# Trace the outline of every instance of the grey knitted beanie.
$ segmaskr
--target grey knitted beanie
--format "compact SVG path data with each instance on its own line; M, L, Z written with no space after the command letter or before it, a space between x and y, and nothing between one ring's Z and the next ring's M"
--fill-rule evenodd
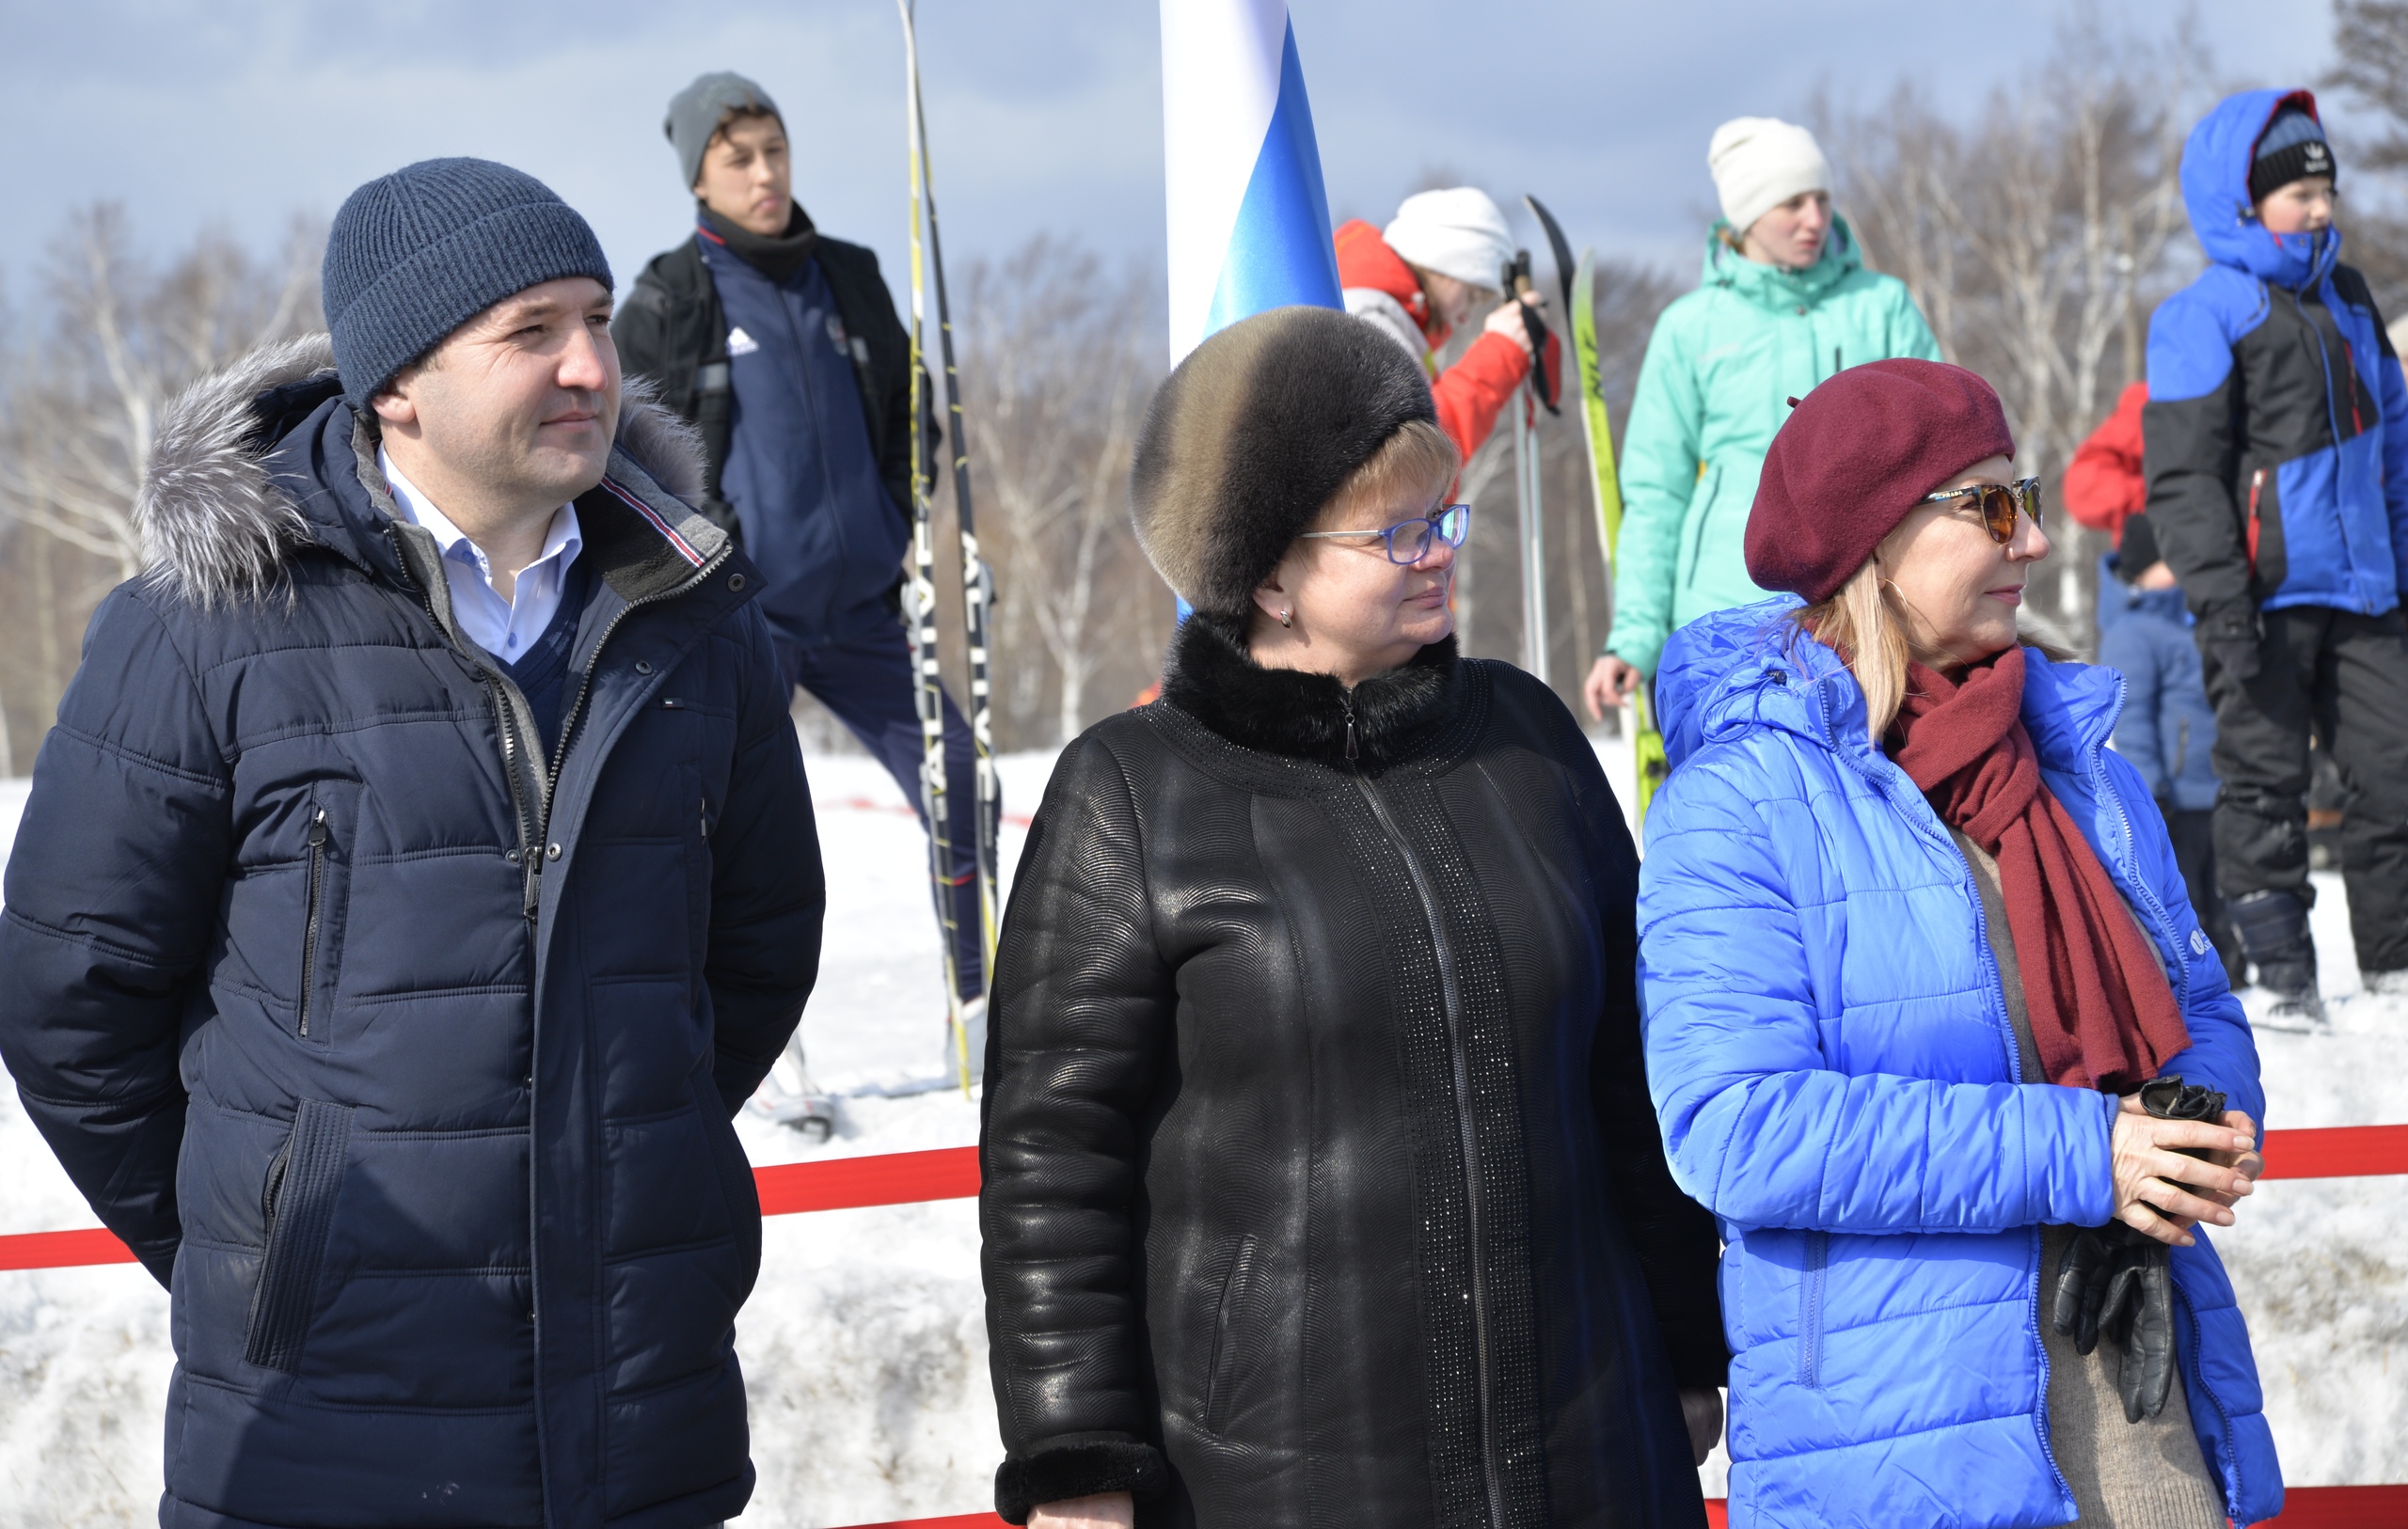
M605 255L587 222L539 181L509 166L471 157L422 161L366 183L349 196L333 221L323 266L323 302L345 398L356 409L468 320L500 299L548 280L582 276L614 286Z
M730 110L765 112L778 118L783 129L783 116L773 100L754 82L731 71L701 74L672 98L664 122L664 132L679 160L684 186L689 191L695 186L708 144Z

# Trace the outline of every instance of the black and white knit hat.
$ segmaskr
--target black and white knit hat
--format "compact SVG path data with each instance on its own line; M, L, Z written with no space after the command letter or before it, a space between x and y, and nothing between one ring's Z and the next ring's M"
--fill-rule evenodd
M2313 176L2337 178L2337 166L2321 124L2310 109L2288 102L2276 112L2257 146L2249 179L2249 192L2253 202L2261 201L2273 191L2295 181Z
M1354 473L1410 420L1436 420L1428 377L1411 355L1384 331L1340 310L1290 306L1259 314L1216 332L1187 356L1156 392L1137 443L1132 475L1133 518L1140 544L1164 579L1201 614L1244 620L1254 590Z

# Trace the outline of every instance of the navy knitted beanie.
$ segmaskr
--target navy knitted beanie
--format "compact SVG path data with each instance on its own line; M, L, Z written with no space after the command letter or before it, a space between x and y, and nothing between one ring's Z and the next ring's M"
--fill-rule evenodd
M467 321L501 299L546 281L580 275L614 286L603 251L586 221L538 180L508 166L472 157L424 160L366 183L350 195L334 219L322 269L323 302L345 399L360 409L400 371L427 354Z

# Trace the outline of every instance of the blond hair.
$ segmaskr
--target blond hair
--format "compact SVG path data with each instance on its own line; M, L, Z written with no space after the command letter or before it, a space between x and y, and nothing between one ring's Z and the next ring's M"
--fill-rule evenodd
M1833 595L1794 612L1794 619L1804 630L1837 652L1857 680L1866 702L1868 734L1877 749L1907 698L1909 665L1918 662L1942 668L1952 661L1948 654L1918 646L1893 584L1880 573L1877 555L1867 560ZM2015 643L2039 652L2052 662L2069 662L2075 654L2040 636L2019 629Z
M1909 665L1917 657L1907 623L1874 557L1867 560L1834 594L1797 610L1794 619L1808 634L1835 650L1857 679L1865 699L1868 734L1877 749L1906 700Z
M1460 453L1452 441L1434 421L1411 418L1386 438L1367 461L1353 471L1323 507L1321 522L1335 528L1335 522L1366 503L1386 506L1409 496L1426 503L1445 492L1453 481L1461 465Z

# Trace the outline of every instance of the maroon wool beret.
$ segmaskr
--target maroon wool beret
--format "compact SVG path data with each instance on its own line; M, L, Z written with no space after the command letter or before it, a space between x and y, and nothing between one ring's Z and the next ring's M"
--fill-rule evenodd
M1955 365L1914 359L1887 359L1843 370L1814 388L1788 415L1767 451L1743 541L1750 577L1763 589L1796 592L1812 604L1830 597L1870 558L1879 543L1931 494L1974 465L1994 456L2013 457L2015 448L1998 395L1978 374Z

